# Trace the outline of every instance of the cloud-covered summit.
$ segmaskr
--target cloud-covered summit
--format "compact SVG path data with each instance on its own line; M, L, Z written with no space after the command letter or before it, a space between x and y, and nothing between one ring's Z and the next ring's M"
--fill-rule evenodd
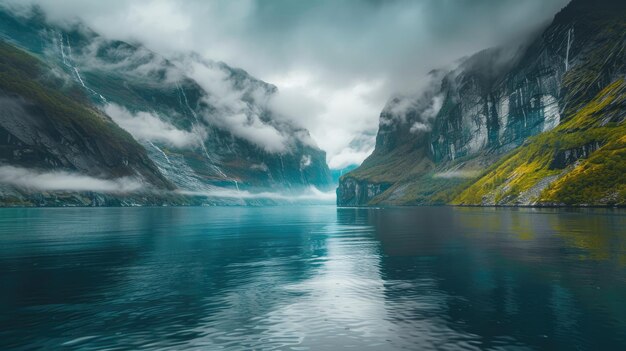
M86 0L4 0L5 5L18 6L39 5L52 21L68 23L79 19L98 32L109 38L141 43L154 50L167 56L183 51L195 51L204 57L244 68L253 75L276 85L280 92L271 103L276 110L295 119L298 124L310 130L313 138L327 153L330 165L337 168L360 161L367 153L351 148L355 139L363 149L362 136L373 136L378 126L378 114L393 93L409 91L419 87L421 78L432 69L446 65L465 55L527 36L547 22L569 0L474 0L426 0L298 1L280 0L272 1L250 0L231 1L173 0L106 1Z

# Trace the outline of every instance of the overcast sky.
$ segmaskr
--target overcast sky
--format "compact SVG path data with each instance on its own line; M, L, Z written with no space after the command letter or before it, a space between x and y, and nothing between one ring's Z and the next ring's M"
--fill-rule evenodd
M428 71L451 63L461 57L485 48L525 38L550 20L569 0L266 0L106 0L0 0L23 4L31 2L41 5L51 19L64 21L79 18L99 33L112 39L139 41L151 49L166 55L179 51L194 51L212 60L221 60L232 66L243 68L256 77L276 85L280 92L275 105L308 128L317 144L327 152L330 168L339 168L362 161L372 149L380 111L392 94L416 89Z

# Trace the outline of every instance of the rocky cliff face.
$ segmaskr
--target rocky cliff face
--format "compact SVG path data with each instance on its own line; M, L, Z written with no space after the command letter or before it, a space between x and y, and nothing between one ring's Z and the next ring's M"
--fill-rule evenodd
M162 176L143 148L126 132L117 126L110 118L90 106L80 91L69 89L64 95L61 82L54 77L46 76L47 67L40 61L24 52L4 42L0 42L0 132L0 155L3 165L7 165L43 169L63 168L92 176L102 176L110 178L134 176L156 188L173 189L173 185Z
M277 89L272 85L256 79L244 71L219 62L208 61L190 52L165 58L139 45L105 39L79 24L69 28L50 25L36 8L28 15L18 16L0 6L0 36L8 47L18 47L39 62L37 72L31 78L35 84L57 90L59 98L100 118L133 143L137 150L136 159L104 142L98 131L74 126L58 128L46 118L49 107L15 92L14 87L5 86L0 95L2 108L0 137L6 136L3 164L77 172L107 178L139 172L153 187L191 194L201 194L223 189L258 191L267 190L297 192L310 187L326 190L333 185L323 152L316 146L305 129L293 124L290 119L276 114L268 106ZM84 157L85 149L99 157ZM18 59L8 65L21 65Z
M464 189L484 175L485 170L511 151L522 147L533 136L548 133L574 116L597 96L603 89L624 76L624 36L626 32L623 21L626 7L623 2L608 0L597 1L575 0L555 16L551 25L534 41L520 49L495 48L483 51L464 60L453 70L432 72L430 85L420 96L405 96L392 99L381 114L376 149L360 168L344 176L337 191L339 205L403 204L426 204L450 202ZM588 145L576 145L570 150L561 150L554 163L570 162L572 158L587 157L598 149L599 143L592 142ZM550 175L535 192L537 196L520 200L517 196L485 202L455 202L471 204L529 204L535 202L539 193L558 177ZM361 197L352 194L355 190L353 183L385 190L371 197ZM503 177L515 177L512 173ZM356 203L347 199L359 199Z

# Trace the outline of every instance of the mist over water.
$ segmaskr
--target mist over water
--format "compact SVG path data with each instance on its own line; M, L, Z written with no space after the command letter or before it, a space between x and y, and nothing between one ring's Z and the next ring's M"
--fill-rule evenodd
M441 208L339 209L329 206L253 208L156 208L4 209L0 211L0 335L0 349L137 350L240 350L244 349L331 350L350 347L375 350L423 349L619 350L626 340L626 212L617 210L562 210Z

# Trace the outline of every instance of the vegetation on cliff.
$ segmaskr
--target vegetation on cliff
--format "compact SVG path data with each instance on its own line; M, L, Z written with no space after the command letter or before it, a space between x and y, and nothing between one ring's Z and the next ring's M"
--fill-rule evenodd
M626 83L621 78L607 87L572 117L555 129L531 138L523 145L486 170L483 176L456 196L452 203L463 205L499 204L584 204L597 205L626 204L626 124L623 123L626 100ZM562 155L571 155L564 159Z
M538 205L603 206L626 205L626 161L624 144L626 140L626 91L624 79L626 72L626 6L624 2L609 0L574 0L556 15L551 25L499 71L487 70L492 79L484 79L483 68L498 57L498 50L485 50L465 60L442 80L442 85L421 95L443 98L443 104L434 117L421 110L404 112L394 119L383 112L375 151L362 166L343 177L338 190L338 204L353 198L349 193L354 189L342 185L357 179L361 188L385 189L378 193L370 193L352 205L419 205L442 204L473 205ZM422 133L412 133L415 121L422 123Z
M76 169L81 167L73 163L73 159L80 157L92 159L94 164L103 166L96 169L79 169L88 174L99 174L106 169L109 176L116 177L136 175L135 171L158 187L172 188L171 184L161 175L155 165L151 162L142 146L135 141L132 136L114 123L110 118L91 106L88 100L76 86L63 78L62 74L56 75L40 60L8 43L0 41L0 92L5 96L18 99L26 105L44 129L30 131L34 133L44 133L50 136L48 145L40 141L29 147L40 150L42 154L56 155L60 150L49 150L51 143L62 145L73 143L72 149L77 155L59 155L67 167ZM12 130L11 119L2 119L0 123L4 130ZM27 166L47 167L44 159ZM6 149L14 145L4 145Z

